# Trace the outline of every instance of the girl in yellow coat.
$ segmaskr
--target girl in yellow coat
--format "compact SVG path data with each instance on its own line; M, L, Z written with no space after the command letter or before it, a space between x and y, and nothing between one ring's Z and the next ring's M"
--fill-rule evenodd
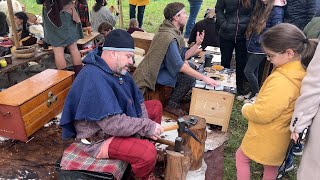
M305 34L295 26L287 23L282 23L271 28L262 35L262 46L267 56L267 60L273 64L274 70L264 83L254 104L245 104L242 109L242 114L248 121L248 128L241 145L236 154L236 158L237 176L238 180L250 180L250 161L252 160L263 165L264 169L263 180L275 180L277 175L277 171L283 160L290 140L290 132L289 127L294 107L295 102L299 95L301 82L306 73L305 70L312 58L316 48L316 42L306 39Z

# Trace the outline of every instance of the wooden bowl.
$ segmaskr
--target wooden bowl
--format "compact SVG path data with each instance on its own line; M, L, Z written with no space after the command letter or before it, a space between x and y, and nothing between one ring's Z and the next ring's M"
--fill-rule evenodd
M26 59L34 57L35 52L34 54L34 52L32 52L28 53L20 54L14 53L14 57L18 59Z
M16 48L14 52L14 54L23 54L34 53L36 49L35 46L23 46Z

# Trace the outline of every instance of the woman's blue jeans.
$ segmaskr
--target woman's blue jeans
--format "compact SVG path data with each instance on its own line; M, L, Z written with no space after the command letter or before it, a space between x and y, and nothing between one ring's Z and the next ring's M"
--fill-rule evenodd
M190 9L190 13L186 26L186 30L184 36L185 38L189 38L190 34L192 29L195 24L196 18L199 12L202 2L197 2L189 1Z

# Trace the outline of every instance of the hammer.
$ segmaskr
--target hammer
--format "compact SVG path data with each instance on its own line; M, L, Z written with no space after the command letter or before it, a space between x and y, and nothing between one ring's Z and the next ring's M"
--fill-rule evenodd
M164 127L164 131L175 130L173 129L178 129L178 132L181 133L185 133L189 134L193 138L200 143L204 143L202 142L197 138L193 132L189 130L186 126L190 126L190 124L195 125L197 123L197 119L193 118L194 119L190 118L190 120L186 121L182 118L180 118L178 119L178 123L179 124L175 125Z
M163 128L165 133L165 131L169 131L173 130L178 129L178 132L184 132L185 130L185 126L191 127L189 126L194 125L197 123L197 119L194 117L190 117L190 119L186 121L182 118L179 118L177 124L164 127Z
M164 127L163 126L164 132L166 131L169 131L178 129L178 132L184 132L184 131L186 124L185 120L183 118L179 118L177 122L177 124L172 125Z
M157 139L156 142L167 145L174 147L174 151L179 152L183 151L182 150L182 140L184 140L180 137L178 137L174 140L176 141L174 142L164 139Z

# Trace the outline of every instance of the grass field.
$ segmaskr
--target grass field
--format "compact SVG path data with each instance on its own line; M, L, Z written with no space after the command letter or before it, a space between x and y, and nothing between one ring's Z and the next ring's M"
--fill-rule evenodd
M229 127L230 139L226 142L224 156L225 156L224 167L224 180L232 180L236 179L236 171L234 155L235 152L240 145L242 139L247 127L247 121L242 117L241 112L241 108L242 104L236 100L235 102L232 113ZM163 10L167 3L174 2L171 0L151 0L151 4L146 7L143 29L149 32L156 32L160 24L164 20L163 14ZM34 0L19 0L26 5L26 11L36 14L41 14L41 5L37 5ZM214 8L216 0L204 0L200 12L199 12L197 20L202 19L207 8ZM252 180L257 180L262 179L262 167L256 163L252 163ZM123 0L123 5L124 27L127 28L129 19L129 11L128 0ZM188 0L181 0L178 2L182 2L188 7L186 8L189 12L188 4ZM293 180L296 172L292 172L288 178L288 179ZM108 1L108 5L115 5L116 0ZM91 8L95 1L93 0L89 0L89 5Z

